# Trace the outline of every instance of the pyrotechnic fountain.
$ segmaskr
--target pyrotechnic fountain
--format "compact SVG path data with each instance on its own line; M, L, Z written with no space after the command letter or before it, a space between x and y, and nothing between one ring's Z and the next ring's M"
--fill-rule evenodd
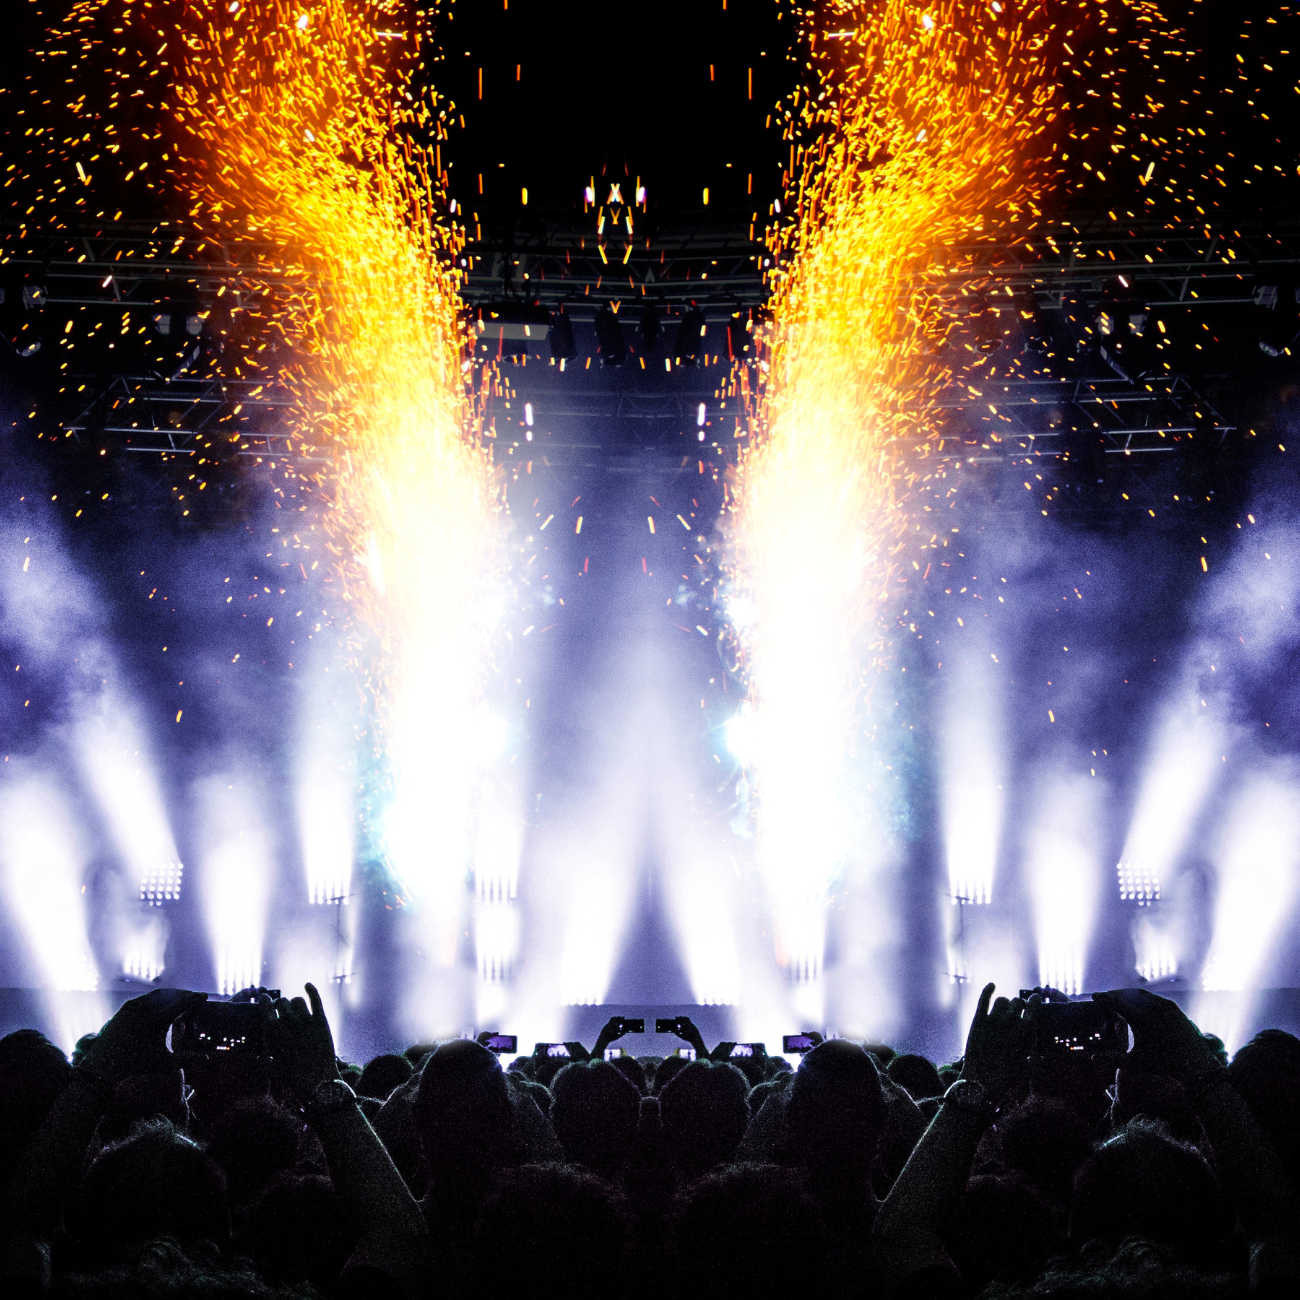
M788 112L796 206L770 240L774 259L767 377L751 408L762 433L738 473L731 529L735 620L746 650L753 711L753 767L758 795L757 848L776 920L776 954L796 988L795 1008L813 1023L823 1020L821 979L826 906L832 885L851 859L870 862L888 851L880 828L860 812L861 760L866 744L861 703L887 650L885 625L907 550L906 488L922 471L911 451L938 433L933 395L950 370L941 355L947 330L934 298L951 245L1013 224L1032 209L1038 181L1029 165L1032 143L1054 117L1051 51L1042 11L1005 21L996 7L952 2L924 12L908 3L833 5L826 26L803 33L818 62L818 80L797 95Z

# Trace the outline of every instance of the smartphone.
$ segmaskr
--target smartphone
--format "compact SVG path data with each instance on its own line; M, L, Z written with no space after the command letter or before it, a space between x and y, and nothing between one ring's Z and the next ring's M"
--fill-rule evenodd
M565 1043L550 1043L545 1045L546 1050L545 1055L549 1058L568 1058L570 1054L568 1047Z
M621 1018L621 1027L624 1034L645 1034L645 1022L644 1018Z
M655 1034L668 1034L679 1035L680 1018L657 1018L655 1022Z
M223 1002L210 1000L193 1008L178 1022L179 1038L173 1033L174 1050L199 1054L227 1053L261 1055L264 1051L264 1023L260 1006L250 1002Z
M615 1047L604 1048L604 1060L611 1061L620 1058L624 1055L623 1049Z
M812 1050L816 1045L812 1036L808 1034L783 1035L783 1054L804 1054Z
M517 1036L513 1035L495 1034L487 1038L484 1045L490 1051L496 1053L513 1054L517 1052Z
M1048 1002L1039 1007L1036 1025L1035 1052L1041 1056L1106 1053L1125 1053L1128 1048L1127 1024L1097 1002Z
M754 1043L736 1043L733 1047L730 1054L731 1057L761 1057L766 1055L765 1043Z
M677 1049L676 1055L681 1058L691 1061L696 1060L696 1049L688 1047L684 1047Z

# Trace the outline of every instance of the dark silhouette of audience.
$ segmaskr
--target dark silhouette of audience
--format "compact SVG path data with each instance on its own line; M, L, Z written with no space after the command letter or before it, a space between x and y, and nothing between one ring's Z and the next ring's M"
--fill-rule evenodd
M79 1041L75 1065L35 1030L0 1038L0 1295L87 1297L339 1297L345 1300L499 1293L504 1289L755 1295L850 1290L874 1297L1263 1297L1300 1295L1300 1039L1265 1030L1231 1057L1171 1002L1133 989L1094 996L1133 1032L1130 1051L1053 1054L1042 1046L1049 1001L981 997L961 1059L942 1063L883 1044L819 1039L798 1066L725 1042L710 1051L688 1019L676 1022L697 1058L601 1055L627 1028L613 1018L591 1052L576 1042L502 1064L487 1047L467 1039L424 1044L359 1065L340 1061L317 993L304 999L258 997L265 1039L259 1051L216 1059L167 1048L168 1027L203 1001L203 995L161 990L126 1004L98 1033Z

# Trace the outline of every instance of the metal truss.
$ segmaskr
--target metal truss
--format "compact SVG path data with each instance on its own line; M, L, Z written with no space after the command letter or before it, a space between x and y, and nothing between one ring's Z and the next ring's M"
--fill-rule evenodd
M949 427L936 454L945 461L974 463L1008 459L1056 457L1089 444L1108 455L1128 457L1172 453L1198 437L1217 447L1235 427L1183 376L1165 375L1130 381L1116 377L1063 379L1032 377L986 382L977 380L951 385L938 401L939 410L966 414L965 429ZM971 396L975 383L980 383L977 400ZM984 427L974 430L972 416Z
M1019 244L975 243L928 251L920 284L937 294L950 316L960 319L971 295L1041 313L1056 331L1068 330L1075 304L1107 300L1122 291L1130 304L1156 314L1213 309L1245 314L1257 310L1259 286L1293 282L1300 273L1300 223L1291 217L1173 231L1101 215L1046 225ZM598 234L596 209L548 217L492 240L471 240L459 256L467 305L512 299L566 307L574 323L589 323L607 301L656 303L671 313L696 305L703 310L711 338L733 313L763 304L769 253L745 212L633 213L633 232L611 223ZM938 398L945 417L941 445L930 454L952 464L1060 456L1095 438L1094 450L1130 462L1160 462L1176 451L1220 443L1236 428L1211 395L1228 390L1228 376L1146 373L1130 379L1111 374L1095 352L1067 362L1023 355L1040 373L985 380L975 367L964 367ZM270 245L214 243L176 227L119 224L79 233L0 226L0 274L6 286L40 282L45 308L155 308L181 299L208 305L223 294L293 295L310 286L301 273L278 264ZM220 362L203 348L169 375L145 374L101 349L77 379L84 391L81 409L64 427L79 439L96 434L131 452L193 457L234 432L229 416L241 413L238 442L223 453L256 460L289 455L292 432L283 422L293 396L273 384L207 373ZM632 357L623 373L609 372L602 384L571 383L547 366L548 411L553 418L625 421L642 431L631 440L681 452L680 427L691 419L687 404L710 399L723 375L702 369L677 376L671 391L641 392ZM600 451L595 439L578 437L560 442L547 437L548 452L587 457ZM710 441L715 461L731 458L747 439ZM499 439L495 454L527 452ZM514 386L532 388L532 375L517 371Z

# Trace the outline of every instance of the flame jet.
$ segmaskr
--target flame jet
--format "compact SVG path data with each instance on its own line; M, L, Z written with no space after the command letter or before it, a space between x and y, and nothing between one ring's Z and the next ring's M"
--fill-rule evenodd
M730 526L730 578L752 703L757 858L774 911L777 957L795 983L797 1010L816 1016L828 893L851 857L866 858L855 764L865 728L857 705L885 651L883 618L906 538L905 497L914 470L903 455L902 442L922 447L936 428L935 390L945 376L946 325L934 290L953 244L1024 220L1033 213L1037 185L1023 160L1054 117L1053 45L1048 8L951 1L927 9L891 0L882 4L830 3L811 17L803 34L818 74L790 106L793 218L771 236L771 320L765 331L764 378L750 405L757 436L735 479Z
M280 372L296 394L295 443L327 463L320 479L338 563L338 584L350 605L356 666L374 693L375 731L391 785L381 835L388 861L423 918L420 947L436 971L456 966L482 765L480 692L495 633L501 505L467 379L470 371L454 260L462 232L435 213L446 207L435 148L416 141L443 138L449 105L413 86L409 72L418 66L419 33L408 33L417 55L395 59L390 4L324 0L303 9L276 3L245 10L209 3L176 90L202 162L197 194L206 221L235 236L269 243L272 256L291 270L295 287L275 324L294 344Z

